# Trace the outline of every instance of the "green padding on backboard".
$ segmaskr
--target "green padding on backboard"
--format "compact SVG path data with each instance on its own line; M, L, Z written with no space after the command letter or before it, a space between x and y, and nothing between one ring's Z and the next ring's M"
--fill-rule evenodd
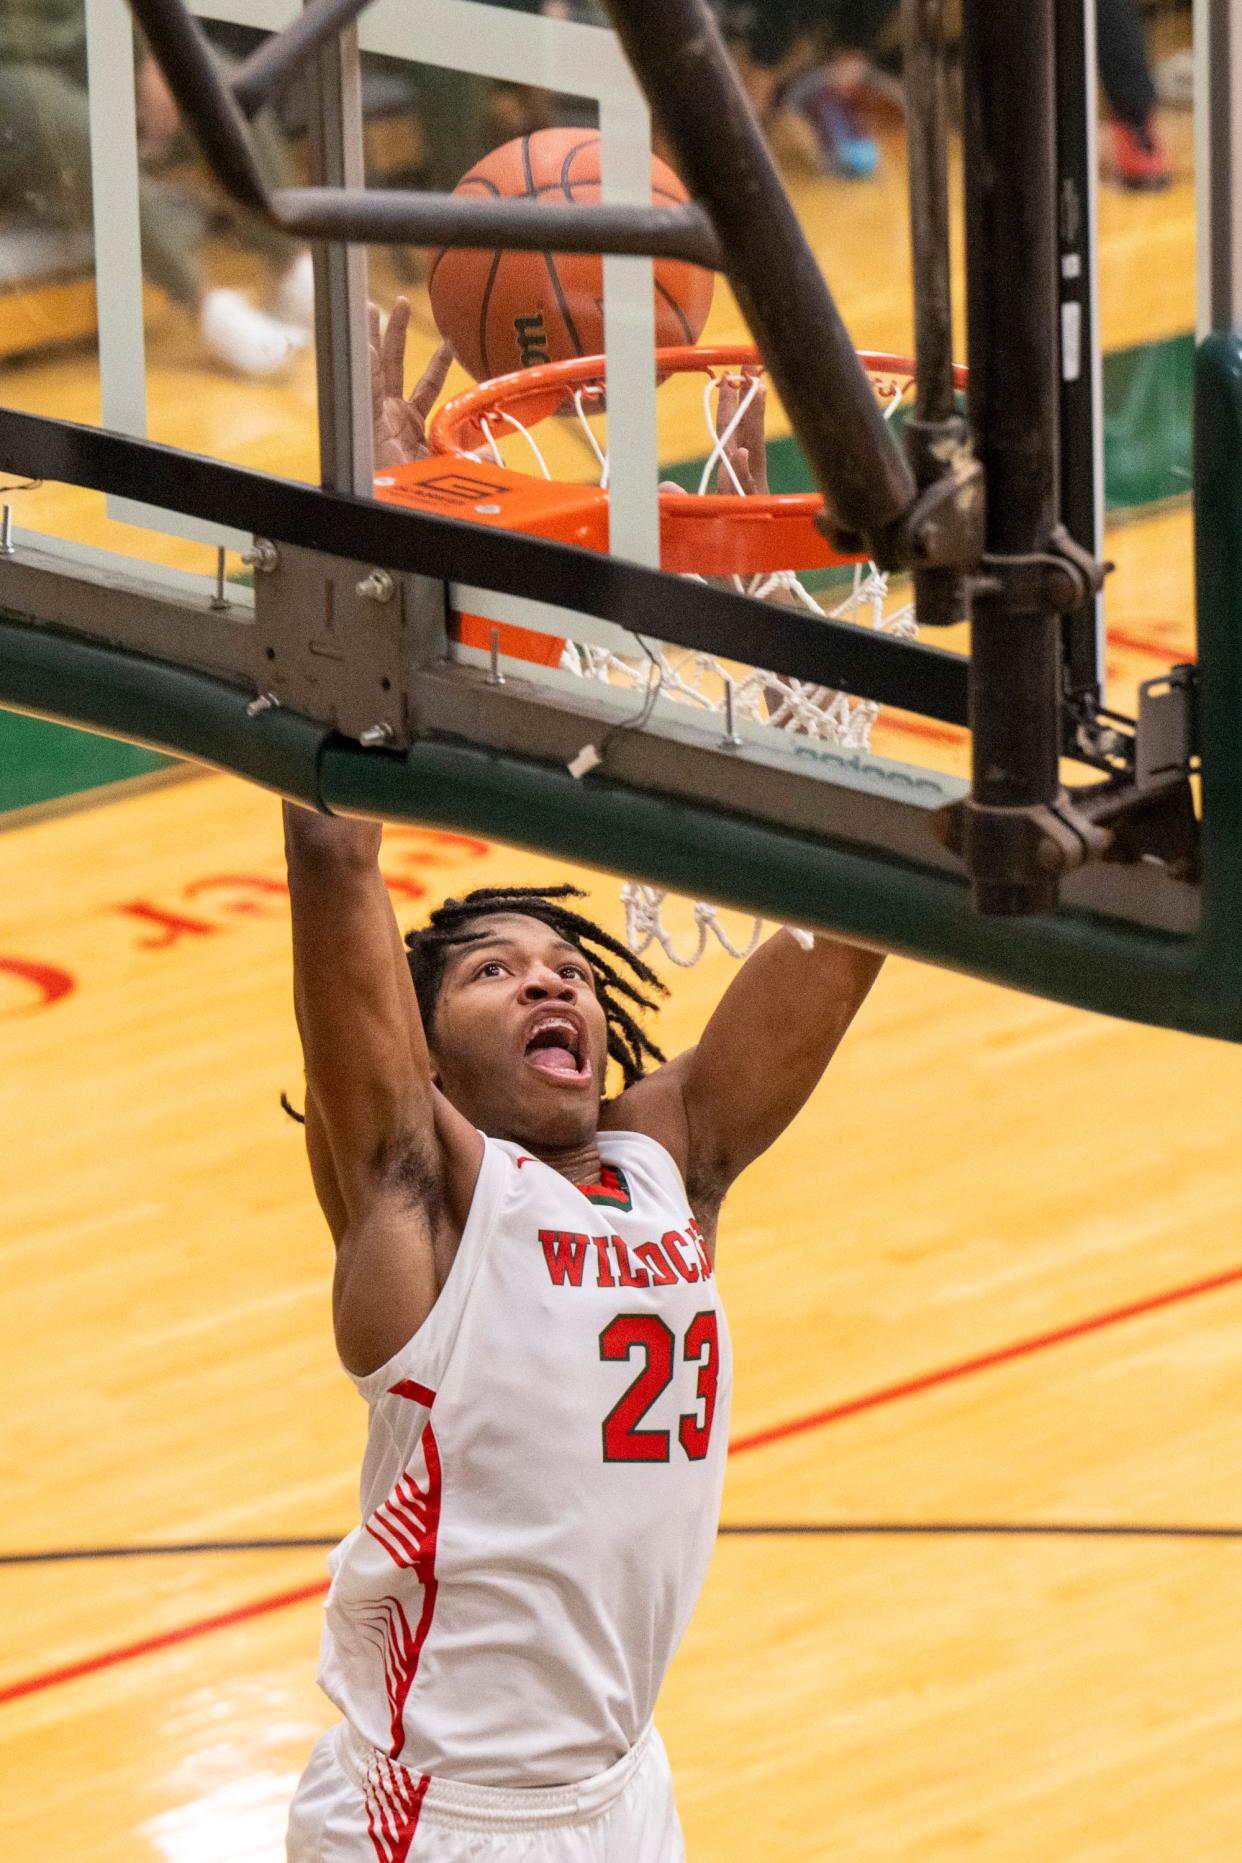
M701 805L622 787L593 775L577 782L565 769L464 744L424 739L402 757L386 752L363 757L338 742L326 747L321 765L322 799L329 811L415 821L475 832L697 896L721 899L723 873L728 875L726 904L779 920L823 929L1105 1014L1242 1040L1242 1002L1214 1003L1199 985L1196 940L1135 928L1090 913L1069 911L1021 918L984 918L973 912L965 880L884 854L771 827Z
M0 812L6 812L139 776L167 766L169 759L137 746L9 712L0 712Z
M0 814L118 783L165 768L175 761L138 745L10 711L0 709ZM229 576L229 582L244 586L254 585L251 572Z
M443 739L420 740L404 755L366 749L284 709L248 716L250 693L206 675L0 616L0 696L6 704L114 734L235 772L290 798L335 811L479 830L494 837L787 920L836 932L1104 1013L1242 1040L1237 921L1216 965L1205 966L1203 941L1144 930L1079 910L1024 919L987 919L974 914L964 879L877 851L801 835L715 809L589 777L577 783L564 768Z
M159 752L168 753L236 773L290 798L317 806L319 756L331 728L281 708L249 716L253 693L191 669L89 642L46 626L33 626L0 610L0 703L19 711L65 721Z

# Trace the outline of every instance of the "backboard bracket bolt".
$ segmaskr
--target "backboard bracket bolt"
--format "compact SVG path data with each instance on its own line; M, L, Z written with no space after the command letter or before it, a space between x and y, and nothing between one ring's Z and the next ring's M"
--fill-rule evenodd
M375 569L356 584L356 593L360 598L374 601L381 604L391 602L396 592L396 584L391 574L383 569Z
M725 730L720 742L720 748L734 750L742 747L744 741L736 729L734 681L726 676L724 680L724 708Z
M275 571L279 565L279 553L274 543L267 539L256 537L252 546L242 553L241 561L248 566L253 568L257 574L269 574Z
M503 686L506 682L506 677L500 667L500 629L494 625L490 630L489 669L487 683L493 686Z

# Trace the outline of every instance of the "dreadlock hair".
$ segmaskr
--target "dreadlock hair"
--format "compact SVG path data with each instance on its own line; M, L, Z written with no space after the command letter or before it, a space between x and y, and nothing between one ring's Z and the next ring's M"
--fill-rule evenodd
M663 996L668 990L653 970L590 919L557 902L586 895L569 884L544 888L504 887L474 889L462 899L449 899L432 913L428 924L405 935L408 962L424 1026L430 1032L449 952L482 938L483 930L472 928L476 920L503 914L519 914L539 920L580 951L595 975L598 997L607 1019L607 1053L620 1067L626 1088L643 1078L647 1059L662 1063L666 1057L624 1003L652 1012L659 1006L609 960L618 958L641 984Z

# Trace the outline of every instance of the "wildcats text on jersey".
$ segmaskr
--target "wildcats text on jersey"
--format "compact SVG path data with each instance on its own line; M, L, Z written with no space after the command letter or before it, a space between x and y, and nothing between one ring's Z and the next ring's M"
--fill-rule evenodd
M692 1218L685 1231L667 1230L660 1239L629 1245L617 1234L595 1236L584 1233L540 1228L538 1238L551 1282L557 1286L633 1287L664 1286L710 1280L712 1268L700 1227Z

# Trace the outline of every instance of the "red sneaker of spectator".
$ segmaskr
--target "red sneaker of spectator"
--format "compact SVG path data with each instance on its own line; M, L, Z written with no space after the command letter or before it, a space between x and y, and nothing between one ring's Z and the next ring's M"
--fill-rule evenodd
M1157 191L1167 188L1173 180L1172 168L1156 131L1155 120L1152 116L1144 126L1136 126L1118 121L1113 123L1113 170L1115 179L1125 188L1136 191Z

